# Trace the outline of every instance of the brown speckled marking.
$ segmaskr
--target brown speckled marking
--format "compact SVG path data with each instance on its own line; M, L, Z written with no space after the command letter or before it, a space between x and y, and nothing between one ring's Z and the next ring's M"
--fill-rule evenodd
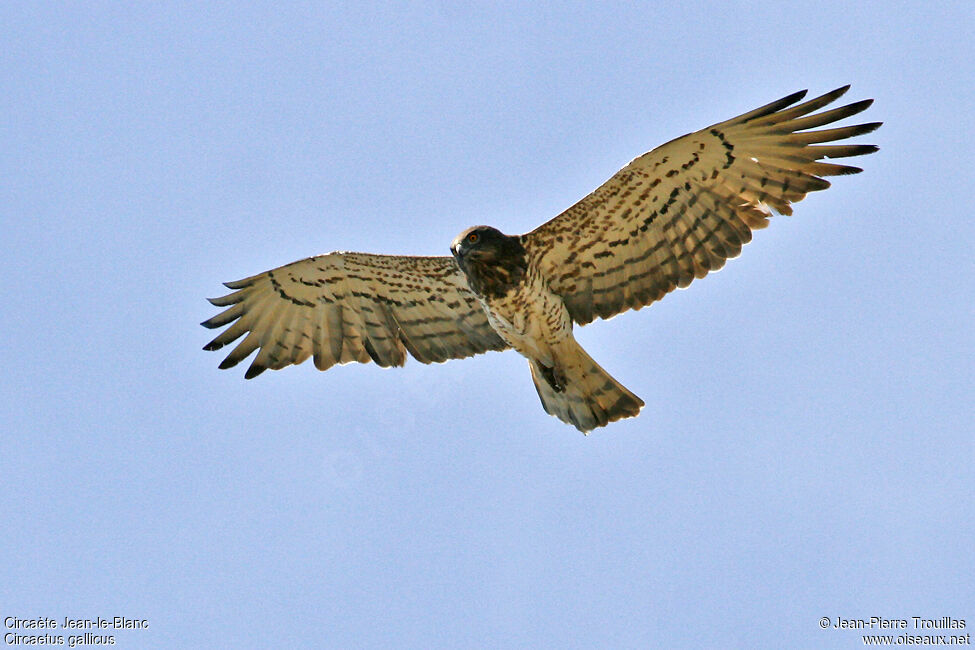
M231 326L211 341L205 349L216 350L247 334L219 366L231 368L258 349L258 354L244 375L250 379L268 368L277 369L313 357L317 368L324 370L336 363L373 361L382 366L403 365L407 352L426 364L507 347L487 321L487 317L452 258L387 256L353 253L333 253L296 262L228 285L235 292L210 302L229 309L203 323L206 327Z
M464 232L451 245L455 258L334 253L300 261L227 285L233 292L210 302L226 309L202 324L211 328L228 326L204 348L213 351L244 337L219 365L227 369L258 350L245 377L312 358L320 370L337 363L374 361L382 366L403 365L407 352L426 364L511 347L529 358L533 379L545 410L584 431L639 412L642 402L601 369L573 339L572 326L643 307L719 268L752 239L752 230L765 227L773 211L791 215L793 203L831 184L821 177L857 173L860 168L819 161L873 153L875 146L833 143L873 131L879 122L814 130L866 110L871 99L820 112L848 90L844 87L800 104L804 91L665 144L637 158L568 210L527 234L511 237L483 225ZM484 238L471 240L472 248L461 245L473 231Z
M855 173L859 168L818 162L823 157L856 156L876 151L872 145L818 145L867 133L880 126L874 123L816 131L805 131L861 112L871 104L868 100L818 114L814 112L841 96L847 88L842 88L796 106L805 93L796 93L754 111L672 141L636 159L578 203L525 236L529 264L538 266L549 280L551 290L562 297L574 323L585 324L598 317L610 317L628 309L638 309L722 266L727 259L737 256L754 229L766 226L772 210L791 215L791 204L802 199L808 192L827 188L830 184L818 176Z

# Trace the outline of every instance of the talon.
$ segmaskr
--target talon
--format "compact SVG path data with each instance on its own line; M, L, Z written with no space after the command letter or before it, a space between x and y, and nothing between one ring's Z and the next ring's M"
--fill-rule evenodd
M565 377L563 373L552 367L550 367L539 364L542 375L555 392L560 393L564 392L565 388Z

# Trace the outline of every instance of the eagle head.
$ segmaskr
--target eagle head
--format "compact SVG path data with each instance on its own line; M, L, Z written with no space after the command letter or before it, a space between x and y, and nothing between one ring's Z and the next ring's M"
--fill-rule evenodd
M460 268L464 272L473 291L483 295L504 295L508 289L521 281L527 269L525 250L520 237L505 235L495 228L487 226L475 226L460 233L451 244L451 251Z
M451 244L451 251L455 258L460 263L469 258L486 260L495 258L501 251L502 244L507 237L495 228L481 225L469 228L458 235Z

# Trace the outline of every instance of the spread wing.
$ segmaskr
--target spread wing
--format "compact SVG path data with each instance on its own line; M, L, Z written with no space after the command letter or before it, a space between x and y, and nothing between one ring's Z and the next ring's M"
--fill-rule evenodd
M211 329L231 325L203 348L215 351L247 334L219 366L229 369L260 348L244 377L252 378L268 368L277 369L302 362L312 356L317 369L325 370L337 363L374 361L383 367L404 365L407 351L422 363L441 362L508 347L488 323L485 313L452 258L392 256L352 253L333 253L303 260L226 285L235 292L209 301L216 306L229 308L201 324Z
M732 119L669 142L632 161L599 188L554 219L522 237L531 260L547 279L552 290L563 297L573 321L582 324L648 305L679 287L722 267L726 259L736 257L755 229L765 227L773 209L786 216L792 212L790 204L830 185L822 176L858 173L860 168L817 161L867 154L878 150L872 145L826 144L874 131L881 123L876 123L809 131L864 111L873 101L867 100L819 113L814 113L847 92L849 85L795 106L806 95L804 90Z

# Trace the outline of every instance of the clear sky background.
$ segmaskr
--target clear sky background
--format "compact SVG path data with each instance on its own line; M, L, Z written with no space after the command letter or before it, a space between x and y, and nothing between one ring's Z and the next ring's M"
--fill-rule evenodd
M975 629L975 384L973 380L975 13L968 3L735 3L300 3L4 3L0 11L0 266L5 292L0 318L0 616L149 619L149 630L117 633L116 647L628 647L861 648L859 631L820 629L820 617L963 618ZM850 82L848 100L877 99L863 118L886 126L857 141L881 145L860 176L843 177L778 218L720 272L644 310L576 330L592 357L648 403L641 416L583 436L542 411L523 358L510 351L439 365L383 370L371 364L316 371L310 363L244 381L242 368L219 371L220 355L200 350L213 334L197 324L217 312L203 299L224 293L220 283L335 249L445 255L452 237L471 224L488 223L510 233L525 232L574 203L634 157L662 143L805 87L818 94Z

